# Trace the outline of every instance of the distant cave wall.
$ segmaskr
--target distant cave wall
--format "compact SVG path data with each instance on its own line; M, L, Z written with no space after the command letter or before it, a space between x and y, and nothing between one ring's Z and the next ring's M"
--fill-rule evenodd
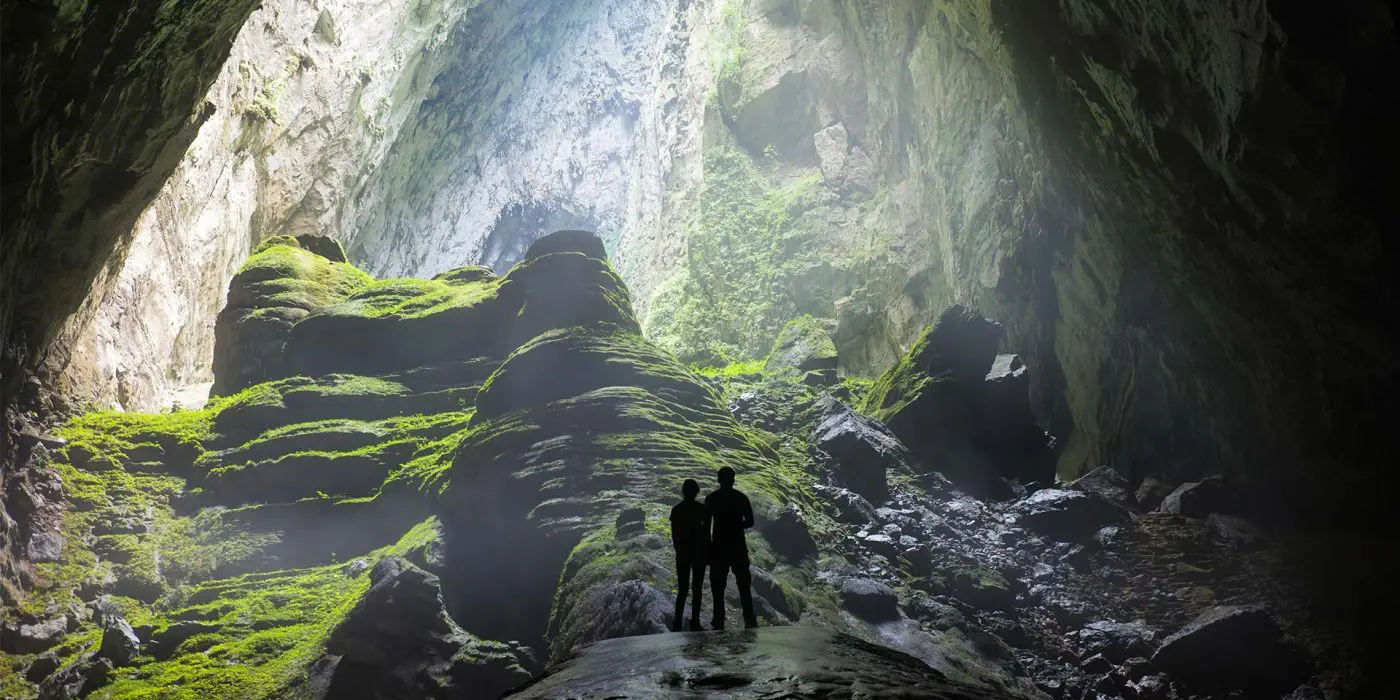
M415 118L403 127L388 156L356 194L356 215L347 246L350 257L377 274L427 276L465 264L508 266L553 217L588 224L613 245L625 223L634 187L633 166L641 152L638 123L644 103L652 102L660 68L656 59L674 30L675 0L582 3L553 0L513 0L493 4L472 15L443 53L452 61L433 81ZM520 218L534 213L534 222Z

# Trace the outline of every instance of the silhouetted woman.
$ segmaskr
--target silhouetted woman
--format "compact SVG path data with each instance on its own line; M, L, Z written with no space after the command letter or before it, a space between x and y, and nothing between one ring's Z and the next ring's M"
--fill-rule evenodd
M691 630L700 630L701 595L709 540L709 514L705 505L696 500L699 490L699 484L694 479L686 479L682 487L683 500L672 508L670 518L672 539L676 555L676 567L678 582L673 629L680 632L687 592L691 593L692 604L690 622Z

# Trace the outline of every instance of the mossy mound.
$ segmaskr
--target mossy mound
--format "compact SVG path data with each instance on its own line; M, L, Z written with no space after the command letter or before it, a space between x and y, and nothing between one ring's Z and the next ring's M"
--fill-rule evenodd
M214 368L216 396L232 394L265 379L286 376L281 360L283 347L293 327L313 311L344 299L370 282L370 276L345 263L342 250L338 262L304 247L296 238L276 237L261 244L230 282L228 301L216 320ZM308 244L319 250L327 247L316 241Z

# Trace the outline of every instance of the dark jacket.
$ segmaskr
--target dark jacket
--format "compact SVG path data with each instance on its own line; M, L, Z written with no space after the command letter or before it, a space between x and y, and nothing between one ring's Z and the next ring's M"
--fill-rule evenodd
M684 500L674 506L670 515L672 542L678 557L688 559L694 557L703 557L707 549L709 537L709 515L705 505L695 500Z
M705 505L709 510L711 525L711 551L715 556L726 557L748 555L744 531L754 525L754 516L749 499L741 492L735 489L723 487L708 494L705 499Z

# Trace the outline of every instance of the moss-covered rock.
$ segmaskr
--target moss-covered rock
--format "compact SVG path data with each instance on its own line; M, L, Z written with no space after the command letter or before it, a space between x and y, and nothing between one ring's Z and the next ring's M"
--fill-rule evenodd
M215 323L214 394L220 395L232 394L261 381L287 376L282 351L294 326L314 310L341 301L370 282L370 276L343 262L343 251L339 255L340 261L335 261L302 246L298 239L284 236L270 239L257 248L230 283L228 301ZM313 241L307 244L322 251L330 247Z
M1001 336L1001 326L960 305L945 310L936 325L927 330L905 356L873 383L865 400L864 412L884 422L912 452L926 471L939 471L963 487L983 495L1009 495L1003 480L1033 481L1048 484L1054 478L1053 441L1035 424L1029 408L1023 365L991 374Z
M766 360L764 370L769 371L779 371L787 369L794 369L800 372L817 371L826 371L834 373L837 367L837 349L830 336L815 318L809 315L804 315L790 322L780 331Z

